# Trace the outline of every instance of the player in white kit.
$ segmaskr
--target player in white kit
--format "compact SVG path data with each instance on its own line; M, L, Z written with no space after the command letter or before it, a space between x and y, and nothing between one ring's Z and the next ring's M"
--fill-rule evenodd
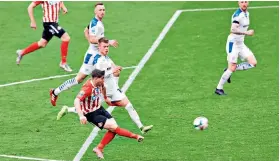
M256 67L257 61L254 55L250 49L244 44L244 39L246 35L249 36L253 36L254 34L254 30L248 30L250 22L249 17L249 13L247 10L249 2L247 1L238 1L239 7L232 16L232 20L231 31L230 35L228 37L226 47L228 66L228 68L224 70L224 72L221 78L215 91L216 94L221 95L225 95L225 93L223 89L223 87L226 82L231 83L230 76L231 78L231 74L237 70L245 70L250 69ZM237 64L238 60L239 57L242 61L246 61L239 64Z
M91 73L94 69L95 68L93 62L97 53L98 53L98 40L103 37L104 37L104 26L102 22L102 20L105 14L105 8L103 4L98 2L95 6L95 16L91 21L87 28L86 29L85 34L88 38L89 43L89 47L85 55L83 64L82 65L79 72L76 77L68 80L55 89L50 90L50 100L52 105L56 107L56 102L59 94L64 91L82 82L87 76L91 74ZM110 40L109 43L112 46L117 47L119 43L115 40Z

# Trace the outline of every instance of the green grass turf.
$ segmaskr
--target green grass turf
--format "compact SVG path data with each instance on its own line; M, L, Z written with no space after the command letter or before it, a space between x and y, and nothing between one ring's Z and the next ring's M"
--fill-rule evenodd
M279 34L278 9L250 9L251 28L255 30L256 36L246 38L246 44L256 55L258 62L257 68L247 71L234 73L232 78L233 82L225 85L226 97L219 97L213 94L215 88L226 64L225 45L230 26L230 18L234 11L188 12L182 13L158 48L129 89L127 94L145 124L154 124L154 129L147 135L142 145L133 140L117 137L105 150L105 159L110 160L202 160L216 161L247 160L273 161L278 159L278 46ZM57 86L69 78L56 79L0 88L0 105L1 109L0 118L0 154L15 155L53 159L72 160L92 130L92 125L83 126L79 124L78 117L74 114L66 116L60 121L56 121L56 114L63 104L72 105L75 96L81 87L79 85L61 95L56 108L50 106L48 92L49 88ZM116 49L111 49L110 55L115 62L123 66L137 65L173 14L177 9L231 7L237 7L235 2L106 2L107 14L104 21L107 37L117 39L121 46ZM58 66L60 58L60 42L55 37L46 48L26 56L19 67L15 65L15 50L24 47L40 38L42 29L41 22L41 9L37 8L35 12L38 28L35 32L29 28L29 20L26 12L26 8L29 2L0 2L0 25L2 31L0 35L0 69L1 75L0 84L56 75L65 74ZM60 17L60 24L69 32L71 39L69 50L69 63L77 73L88 45L83 36L83 30L92 17L92 2L66 2L70 14ZM119 125L136 133L140 133L124 109L117 108L113 113ZM209 129L203 132L194 130L192 124L193 119L201 114L209 119ZM97 144L105 132L101 132L87 151L82 160L96 160L95 155L91 151ZM278 5L278 2L252 2L250 6L273 5ZM120 81L122 85L133 70L124 70ZM0 160L15 160L1 157ZM3 16L7 12L11 16Z

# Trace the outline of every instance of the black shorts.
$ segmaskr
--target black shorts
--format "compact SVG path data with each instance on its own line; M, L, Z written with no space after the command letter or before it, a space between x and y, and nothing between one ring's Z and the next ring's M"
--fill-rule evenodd
M112 116L101 106L100 108L93 112L91 112L85 115L85 116L89 122L93 123L95 125L101 129L103 129L104 126L106 122L106 120L112 118Z
M51 40L53 36L55 36L59 38L63 37L62 36L66 31L61 27L60 27L58 23L52 22L44 22L43 25L44 29L42 34L42 38L48 41L50 41Z

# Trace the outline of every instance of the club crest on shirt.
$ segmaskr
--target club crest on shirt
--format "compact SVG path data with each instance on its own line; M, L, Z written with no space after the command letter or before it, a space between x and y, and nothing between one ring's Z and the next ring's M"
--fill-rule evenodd
M102 121L101 123L100 121L98 124L99 127L102 127L103 125Z
M84 91L81 91L79 94L80 97L83 97L85 93Z
M61 1L49 1L47 2L51 5L54 5L60 2Z

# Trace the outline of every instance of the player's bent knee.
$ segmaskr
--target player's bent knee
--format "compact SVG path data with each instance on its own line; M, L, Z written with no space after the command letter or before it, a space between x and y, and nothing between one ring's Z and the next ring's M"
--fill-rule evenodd
M69 42L70 40L70 36L66 33L64 33L61 38L62 42L63 41Z
M125 107L130 103L127 97L124 98L120 101L115 103L117 103L117 106L121 107Z
M39 46L43 48L47 46L48 42L49 41L44 40L40 40L38 43Z
M84 79L79 77L74 78L76 79L79 84L83 82Z
M118 126L116 122L112 117L111 119L107 119L105 123L104 128L107 129L111 131L115 131L115 130Z
M78 74L75 78L79 84L80 83L83 82L83 81L86 77L87 76L81 73L78 73Z
M228 67L228 68L231 72L235 72L237 67L237 65L235 64L233 64Z
M254 60L250 62L249 63L255 67L256 67L257 63L257 62L258 61Z
M257 61L254 55L250 55L247 59L247 62L255 67L256 67L257 63Z

